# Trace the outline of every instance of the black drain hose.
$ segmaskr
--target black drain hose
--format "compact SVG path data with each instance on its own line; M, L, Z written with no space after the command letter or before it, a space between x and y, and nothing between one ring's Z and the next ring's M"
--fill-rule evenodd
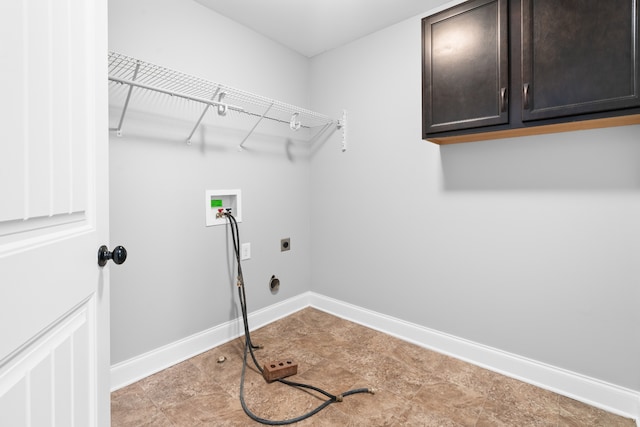
M335 402L341 402L345 396L361 393L374 393L374 389L364 388L360 388L347 391L339 395L334 395L314 386L306 384L294 382L283 379L278 379L279 382L292 387L311 389L325 395L328 399L311 411L297 417L285 420L270 420L259 417L250 411L246 404L244 397L244 386L246 369L248 364L246 359L249 353L258 371L262 374L263 369L258 362L253 350L261 347L252 343L249 328L247 310L246 297L242 272L239 243L240 241L238 225L236 219L229 211L224 215L228 218L232 236L237 264L237 284L242 315L245 339L243 362L240 386L240 399L241 405L245 413L255 421L269 425L286 425L295 423L308 418Z

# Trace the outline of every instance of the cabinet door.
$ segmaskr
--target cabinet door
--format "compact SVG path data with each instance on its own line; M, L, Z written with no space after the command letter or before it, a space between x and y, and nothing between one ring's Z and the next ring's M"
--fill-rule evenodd
M423 19L422 23L423 61L423 137L431 133L508 123L508 33L507 0L474 0Z
M639 88L638 37L638 17L637 0L522 0L522 25L523 121L605 111L640 106Z

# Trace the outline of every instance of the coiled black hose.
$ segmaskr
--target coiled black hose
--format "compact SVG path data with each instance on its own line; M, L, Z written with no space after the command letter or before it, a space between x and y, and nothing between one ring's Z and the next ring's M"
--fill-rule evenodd
M240 399L241 405L245 413L253 420L268 425L286 425L296 423L312 416L333 403L342 401L343 397L360 393L374 393L374 389L364 388L360 388L347 391L339 395L334 395L321 389L311 385L289 381L284 379L278 379L277 381L292 387L311 389L325 395L328 399L311 411L300 416L284 420L270 420L259 417L250 411L246 404L244 397L244 386L246 369L248 364L248 355L250 354L255 366L261 374L263 369L258 362L253 350L261 347L252 343L249 328L247 311L246 296L242 271L239 243L240 241L238 225L236 219L229 211L224 214L228 218L232 236L237 265L237 284L242 315L245 339L243 362L240 386Z

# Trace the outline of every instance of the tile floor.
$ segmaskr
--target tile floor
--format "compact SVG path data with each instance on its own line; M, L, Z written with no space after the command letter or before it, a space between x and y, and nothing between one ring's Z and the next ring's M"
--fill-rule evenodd
M265 346L255 353L260 363L291 357L298 365L298 374L288 379L314 385L335 394L355 388L374 387L377 394L357 394L345 397L343 402L332 404L317 414L294 425L303 426L567 426L637 427L635 422L586 405L562 396L422 348L311 308L307 308L251 333L253 342ZM243 340L237 339L112 393L112 427L161 426L246 426L261 425L247 417L238 401L243 349ZM293 418L319 405L323 401L316 392L300 391L276 382L267 384L252 365L246 372L245 399L249 408L263 418L279 420ZM217 363L220 356L227 357L225 362Z

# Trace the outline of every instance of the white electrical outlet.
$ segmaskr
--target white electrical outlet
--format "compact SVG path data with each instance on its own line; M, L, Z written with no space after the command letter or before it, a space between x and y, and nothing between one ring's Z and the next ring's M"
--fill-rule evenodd
M251 258L251 250L250 243L243 243L241 246L241 260L247 260Z

